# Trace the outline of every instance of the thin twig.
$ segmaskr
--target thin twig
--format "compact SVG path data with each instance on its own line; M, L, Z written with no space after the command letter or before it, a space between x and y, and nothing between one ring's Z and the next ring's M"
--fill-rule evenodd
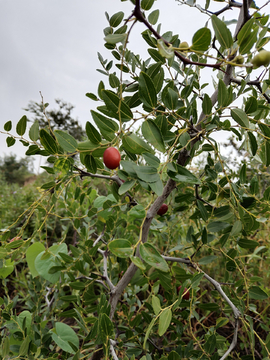
M103 276L105 279L111 291L113 291L115 288L115 286L114 286L109 278L107 268L107 251L104 251L100 249L98 249L98 251L101 255L102 253L104 263L103 264Z
M115 360L119 360L114 349L114 347L117 343L117 342L111 339L109 340L110 342L110 351L113 359Z

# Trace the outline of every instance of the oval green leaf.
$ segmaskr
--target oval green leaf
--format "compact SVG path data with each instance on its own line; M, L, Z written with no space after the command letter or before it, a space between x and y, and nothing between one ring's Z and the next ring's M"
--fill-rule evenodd
M192 44L191 49L195 51L206 51L208 48L210 44L211 40L211 31L207 28L206 27L199 29L194 35L192 40Z
M123 138L122 143L123 141L123 147L129 152L133 154L141 154L145 152L147 152L154 153L154 152L148 144L144 142L141 138L133 133L131 133L124 137Z
M221 46L225 49L229 49L233 44L233 39L230 31L226 24L215 15L212 15L212 23L216 37Z
M158 332L159 336L165 335L164 334L167 330L171 322L172 316L172 312L170 308L166 308L161 314L159 318L159 323Z
M29 132L29 136L32 141L37 141L39 137L39 124L38 120L35 120L31 127L30 126Z
M77 348L79 348L79 339L77 335L73 329L65 323L57 322L55 324L55 333L54 331L50 331L53 341L63 350L69 353L74 354L75 354L75 350L71 347L69 343L71 343Z
M86 133L90 141L94 144L99 144L101 141L101 136L94 126L88 121L86 123Z
M142 259L147 263L157 269L164 272L168 272L169 268L167 263L153 245L149 244L150 243L140 244L140 254Z
M113 117L120 121L125 122L130 120L133 118L133 114L129 107L123 100L118 97L118 95L113 92L109 90L103 90L102 92L102 96L108 110L112 112Z
M110 251L115 255L121 258L127 258L133 255L134 250L131 243L127 240L125 239L116 239L112 241L111 241L108 246Z
M23 116L22 117L17 124L16 129L17 134L21 136L24 135L24 134L26 130L27 121L27 117L25 115Z
M234 120L242 127L249 128L249 120L246 114L242 109L236 108L231 110L231 115Z
M157 103L157 96L156 89L152 80L145 72L141 72L139 78L138 82L139 84L139 95L140 99L143 103L143 104L152 108L156 107Z
M40 141L45 150L46 150L51 154L57 154L58 152L58 147L56 142L54 139L46 130L42 129L40 131Z
M59 144L62 148L64 151L74 153L72 152L76 152L77 144L77 142L74 137L67 133L67 132L60 130L55 130L54 133Z

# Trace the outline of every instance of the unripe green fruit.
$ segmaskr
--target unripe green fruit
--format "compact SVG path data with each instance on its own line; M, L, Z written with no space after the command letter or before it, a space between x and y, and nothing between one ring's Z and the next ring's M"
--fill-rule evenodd
M179 49L184 49L185 50L189 49L189 44L186 42L181 42L179 46Z
M244 62L244 57L241 55L239 55L235 57L233 61L234 62L237 64L243 64Z
M257 68L261 66L265 66L265 67L269 65L270 61L270 51L262 50L251 60L251 64L252 63L254 68Z

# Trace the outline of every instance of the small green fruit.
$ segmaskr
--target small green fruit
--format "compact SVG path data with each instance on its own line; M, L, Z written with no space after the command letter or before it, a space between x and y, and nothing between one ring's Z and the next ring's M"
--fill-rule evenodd
M239 64L243 64L244 62L244 57L241 55L239 55L235 57L233 61L234 63Z
M254 68L257 68L261 66L265 66L265 67L269 65L270 61L270 51L262 50L251 60L251 64L252 63Z
M189 48L189 44L186 42L181 42L179 46L179 49L188 50Z

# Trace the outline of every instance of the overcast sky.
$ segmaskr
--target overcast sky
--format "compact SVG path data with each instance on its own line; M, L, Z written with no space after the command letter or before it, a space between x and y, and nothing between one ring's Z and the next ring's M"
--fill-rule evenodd
M95 107L95 103L86 97L84 93L91 92L97 93L97 87L100 80L104 80L103 76L95 70L100 67L97 57L97 52L101 53L104 58L110 57L110 53L104 46L104 37L103 30L108 24L105 15L105 10L111 15L121 10L127 15L131 14L133 7L130 1L110 0L58 0L54 1L42 0L8 0L0 2L0 44L1 48L0 65L0 131L3 131L3 126L6 121L12 120L14 128L21 116L28 113L22 110L31 100L39 102L41 100L39 92L43 93L44 101L49 103L52 108L56 108L54 98L59 98L71 103L75 106L73 114L83 125L90 120L90 109ZM160 9L160 16L159 20L162 24L162 33L170 30L179 34L180 40L190 42L195 31L204 26L206 18L195 9L180 5L174 0L157 0L151 10ZM138 24L130 39L130 49L136 53L146 49L147 45L139 40L139 33L144 30L143 24ZM0 157L11 152L23 156L26 149L19 143L8 149L5 140L7 136L0 133Z

